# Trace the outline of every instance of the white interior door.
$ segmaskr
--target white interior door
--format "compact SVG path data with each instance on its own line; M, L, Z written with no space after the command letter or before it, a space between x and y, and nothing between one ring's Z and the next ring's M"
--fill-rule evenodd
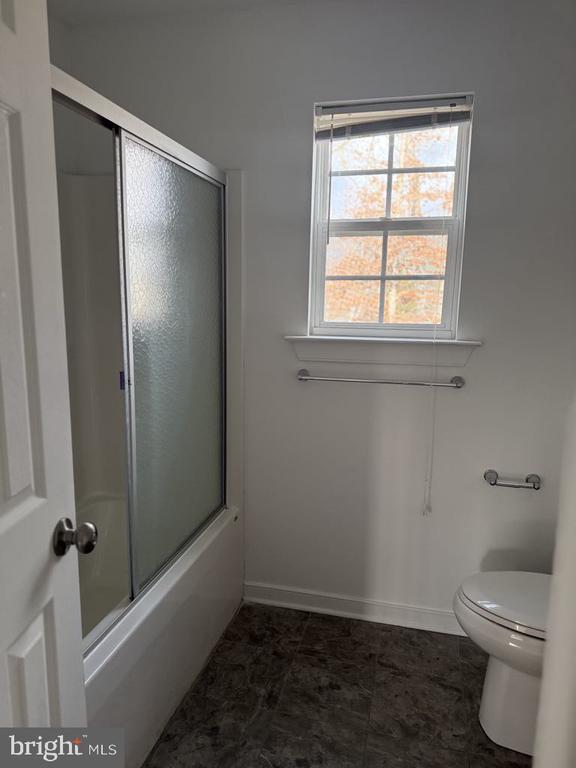
M52 530L63 515L75 519L63 301L59 243L46 6L45 0L0 0L0 726L79 726L85 723L85 711L77 557L74 549L60 559L52 552Z

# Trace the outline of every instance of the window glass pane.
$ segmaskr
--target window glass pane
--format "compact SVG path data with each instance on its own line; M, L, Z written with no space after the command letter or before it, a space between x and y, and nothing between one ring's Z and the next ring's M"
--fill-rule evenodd
M394 168L408 168L438 166L448 166L455 165L456 157L458 130L458 125L439 128L397 133L394 137Z
M444 234L440 235L421 234L388 234L386 273L390 275L409 275L413 274L442 275L446 272L446 264L448 237Z
M384 315L384 322L395 324L437 324L441 322L444 280L388 280L385 284Z
M367 281L332 281L328 280L325 284L325 294L324 321L329 322L376 323L379 319L380 289L381 284L379 280Z
M332 145L332 171L353 170L375 170L388 168L389 135L377 135L379 136L360 137L349 139L333 140Z
M360 176L338 176L332 177L332 184L330 206L330 219L359 219L380 218L385 216L386 208L386 175L364 175Z
M326 252L326 274L330 276L375 275L381 275L382 257L382 236L331 236Z
M437 173L411 173L397 174L393 175L392 188L391 215L398 218L452 216L454 189L454 172L439 172Z

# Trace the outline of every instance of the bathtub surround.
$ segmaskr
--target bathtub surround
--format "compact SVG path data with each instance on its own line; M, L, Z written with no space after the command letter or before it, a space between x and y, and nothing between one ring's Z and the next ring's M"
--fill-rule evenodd
M221 166L245 169L246 313L246 518L248 591L256 600L264 591L276 601L327 611L333 598L375 619L371 606L383 606L380 619L411 622L428 628L449 629L452 596L464 576L482 569L549 570L553 546L563 421L575 372L573 332L576 323L573 202L576 197L574 124L576 101L564 74L574 70L574 12L568 1L462 3L455 0L393 2L279 1L211 5L194 14L54 28L53 57L78 77ZM421 518L429 394L416 388L300 384L294 374L302 366L284 335L306 333L313 104L317 101L473 92L475 99L459 336L484 340L464 368L443 368L448 378L459 373L467 379L463 391L439 393L432 517ZM365 378L406 375L417 378L425 369L392 365L309 363L312 372ZM535 471L543 477L543 490L533 493L488 487L482 471L493 466L513 476Z

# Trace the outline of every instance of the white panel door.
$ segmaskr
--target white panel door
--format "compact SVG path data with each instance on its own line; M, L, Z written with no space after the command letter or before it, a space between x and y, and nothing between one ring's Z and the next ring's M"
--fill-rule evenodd
M75 549L59 559L53 554L51 542L54 527L61 516L75 518L63 303L52 117L46 0L0 0L0 726L84 725L85 711L77 559Z

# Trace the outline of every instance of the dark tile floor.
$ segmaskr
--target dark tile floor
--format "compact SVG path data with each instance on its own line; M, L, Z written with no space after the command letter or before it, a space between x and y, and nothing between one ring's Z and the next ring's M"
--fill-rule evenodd
M264 606L244 605L226 632L204 670L171 719L147 761L145 768L396 768L527 768L532 764L528 757L495 746L483 733L477 718L486 657L466 638Z

